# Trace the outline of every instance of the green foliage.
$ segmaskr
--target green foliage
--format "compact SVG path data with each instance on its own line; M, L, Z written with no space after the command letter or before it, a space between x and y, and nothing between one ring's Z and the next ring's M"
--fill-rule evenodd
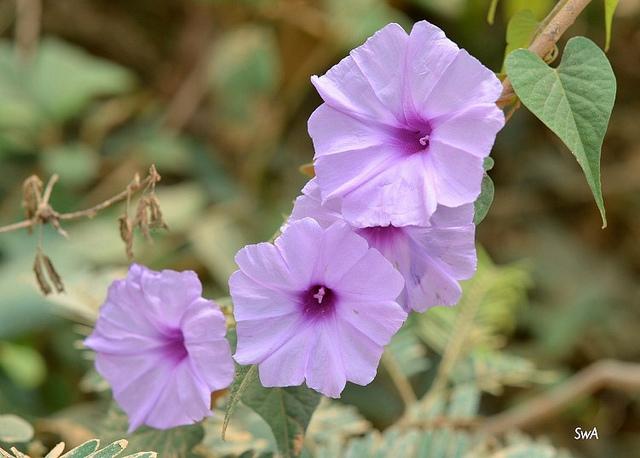
M227 408L226 419L226 424L239 400L258 414L269 424L274 436L281 455L286 458L300 456L303 448L304 434L313 413L320 400L320 394L304 385L299 387L275 388L265 388L260 384L257 366L247 366L239 369L232 385L229 403Z
M494 196L494 184L487 172L493 168L494 162L491 157L487 157L484 162L484 172L481 184L481 191L480 195L476 200L474 204L475 211L474 218L474 224L478 225L486 216L492 204Z
M604 0L605 8L605 28L606 36L605 47L605 51L608 51L610 46L611 40L611 35L613 18L614 14L620 0Z
M99 156L92 148L85 144L77 143L72 144L58 145L43 151L42 164L48 175L58 174L62 183L67 187L83 186L93 181L96 177L99 170Z
M97 96L120 93L130 88L132 84L132 77L129 72L115 64L93 57L73 46L55 39L46 39L40 45L37 53L32 62L21 62L7 43L0 44L0 104L0 126L12 125L26 127L33 125L34 121L66 121L82 110L91 99Z
M556 69L550 67L540 58L528 50L516 50L507 57L506 64L507 73L516 93L524 105L557 135L567 146L576 158L583 170L601 214L604 228L606 224L606 217L600 181L600 164L601 148L616 94L616 82L614 73L604 53L589 39L582 37L574 37L567 44L561 62Z
M279 57L275 35L266 27L248 26L242 28L238 28L222 36L213 49L208 68L210 86L218 101L217 107L223 117L238 120L249 119L252 115L251 111L254 107L256 97L262 97L274 93L281 78Z
M64 447L64 443L59 444L47 454L45 458L114 458L120 455L128 445L128 441L123 439L115 441L99 450L100 442L97 438L88 441L73 449L63 454ZM29 458L29 456L13 448L11 450L13 454L8 453L0 448L0 454L7 458ZM159 455L155 452L141 452L120 457L123 458L155 458Z
M31 440L34 434L34 430L30 423L19 417L14 415L0 415L0 442L11 443L16 443L27 442Z
M491 1L487 15L487 22L491 25L493 25L495 18L496 11L499 1L500 0L491 0Z
M531 42L539 25L538 21L531 10L525 9L518 12L511 17L507 26L506 38L505 59L513 51L520 48L527 48ZM503 72L504 70L504 63L503 65Z
M335 27L337 42L347 49L360 45L376 31L391 22L396 22L410 29L410 22L406 15L388 5L384 0L354 0L346 2L342 0L323 0L328 14L336 20Z
M46 366L41 355L31 347L7 342L0 342L0 366L8 375L12 379L18 384L26 388L33 388L39 385L43 382L46 375Z

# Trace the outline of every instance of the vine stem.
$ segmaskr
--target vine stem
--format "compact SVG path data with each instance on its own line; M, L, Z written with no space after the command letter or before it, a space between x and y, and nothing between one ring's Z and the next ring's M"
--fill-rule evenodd
M602 360L595 363L550 390L521 403L506 411L486 419L479 427L479 431L490 436L494 436L510 430L526 428L540 423L565 409L569 405L578 399L591 394L603 388L615 389L635 394L640 390L640 364L613 360Z
M591 0L560 0L546 18L542 21L541 25L528 49L543 59L552 52L561 37L575 21ZM515 94L512 86L508 78L503 79L503 90L501 95L496 103L500 108L504 108L514 102L515 98Z

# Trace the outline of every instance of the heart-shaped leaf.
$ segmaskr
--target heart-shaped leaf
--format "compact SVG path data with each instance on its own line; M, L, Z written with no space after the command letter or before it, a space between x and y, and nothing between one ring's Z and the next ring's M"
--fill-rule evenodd
M606 132L616 93L616 78L604 52L589 39L582 37L573 37L566 45L562 59L557 69L551 68L539 57L530 51L523 49L516 50L508 56L505 63L507 74L517 95L525 106L560 138L575 156L584 173L602 217L604 227L606 227L606 217L600 181L600 160L602 143Z
M261 385L257 366L244 366L238 370L231 388L231 397L225 421L228 422L236 404L240 400L263 418L271 428L281 456L285 458L297 457L301 455L303 447L304 435L312 415L320 400L320 394L304 385L300 386L281 388L266 388Z

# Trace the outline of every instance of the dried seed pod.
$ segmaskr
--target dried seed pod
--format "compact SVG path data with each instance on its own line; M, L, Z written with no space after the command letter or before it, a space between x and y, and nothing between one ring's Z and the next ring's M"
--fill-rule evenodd
M43 264L46 269L48 277L58 293L64 292L64 286L61 278L59 274L55 268L50 258L43 254L42 257Z
M53 291L45 275L43 270L42 259L42 252L38 251L35 258L33 269L38 286L41 291L45 296L50 294Z
M120 235L121 238L125 244L125 249L127 256L129 260L133 259L133 227L131 222L127 215L123 214L118 218Z
M149 205L148 204L151 215L150 223L151 227L155 228L168 229L168 226L164 220L163 217L159 202L154 193L148 196Z
M43 183L37 175L32 175L23 182L22 189L22 205L25 211L26 218L30 220L36 216L39 207L42 191L43 193ZM28 229L31 233L31 228Z

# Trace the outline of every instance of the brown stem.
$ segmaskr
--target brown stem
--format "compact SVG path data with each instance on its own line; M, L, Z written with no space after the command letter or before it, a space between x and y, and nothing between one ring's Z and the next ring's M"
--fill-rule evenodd
M509 410L489 418L480 426L480 431L488 435L497 435L513 429L523 429L539 423L560 412L573 402L602 388L609 388L636 393L640 392L640 364L610 360L603 360L594 363L556 387L528 401L522 403Z
M561 37L574 22L591 0L560 0L556 6L543 21L539 30L528 49L543 59L552 51ZM499 107L503 108L511 104L515 99L515 94L512 86L507 77L503 81L503 92L497 103Z

